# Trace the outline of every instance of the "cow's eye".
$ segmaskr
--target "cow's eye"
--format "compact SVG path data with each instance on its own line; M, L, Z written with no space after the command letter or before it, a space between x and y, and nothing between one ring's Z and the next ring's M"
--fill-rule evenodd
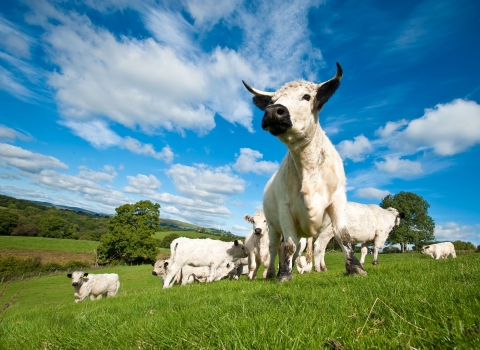
M303 100L310 101L311 96L307 94L305 94L302 98Z

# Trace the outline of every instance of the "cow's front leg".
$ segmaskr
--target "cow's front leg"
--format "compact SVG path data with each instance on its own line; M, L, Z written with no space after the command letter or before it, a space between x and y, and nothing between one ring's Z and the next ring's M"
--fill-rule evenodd
M275 260L277 256L279 251L280 241L280 234L271 227L270 226L269 233L269 254L270 254L268 267L267 271L266 278L271 278L275 277Z
M247 276L247 277L249 280L253 280L255 278L256 274L257 265L255 256L253 252L248 256L248 266L249 272Z
M283 251L283 262L282 260L278 278L278 282L281 283L292 279L292 267L293 257L296 251L296 245L290 236L287 241L281 244L284 244Z
M315 271L319 272L323 271L327 271L327 270L324 257L325 257L325 253L327 245L329 241L333 236L333 234L331 238L330 236L326 237L320 235L317 239L314 244L314 265Z

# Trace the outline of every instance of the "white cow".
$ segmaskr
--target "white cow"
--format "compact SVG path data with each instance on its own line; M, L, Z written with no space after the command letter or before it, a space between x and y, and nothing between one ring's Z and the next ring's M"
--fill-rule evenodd
M308 273L310 273L312 269L312 243L313 239L311 236L308 240L308 241L302 238L300 241L301 245L302 244L302 240L305 240L305 243L309 243L307 245L306 256L300 255L295 259L297 270L299 274ZM304 248L302 249L301 247L300 254L303 252Z
M194 267L196 266L184 265L171 282L173 284L181 284L183 285L192 284L196 281L202 283L206 281L210 274L210 268L206 266ZM167 275L170 263L170 260L158 260L153 264L154 268L151 275L160 277L162 281L162 284ZM234 262L227 262L218 268L216 272L215 281L230 277L231 274L237 272Z
M255 279L258 269L262 263L264 266L263 278L266 278L268 267L270 262L270 258L268 228L267 222L264 213L258 210L253 216L247 215L244 216L244 220L252 224L253 224L253 230L245 237L245 246L248 257L248 264L249 272L247 278L251 280Z
M400 223L400 219L404 217L404 213L399 213L397 209L393 208L384 209L377 205L366 205L352 202L348 202L346 207L347 219L347 227L349 231L351 239L351 243L362 243L360 264L364 265L365 258L368 252L368 243L374 243L374 255L372 263L374 265L378 264L378 254L379 250L384 244L393 227ZM329 242L334 236L332 225L329 216L325 215L324 221L321 232L314 244L314 249L315 271L327 271L324 259L326 247Z
M243 258L247 257L244 244L240 241L236 240L233 242L225 242L217 240L207 239L192 239L184 237L180 237L172 241L170 247L171 251L171 255L170 259L171 263L168 268L166 277L163 281L163 288L169 288L173 279L182 268L187 265L198 266L209 266L210 272L206 282L211 282L215 280L216 274L216 270L221 266L231 261L236 258Z
M72 279L72 285L74 289L75 304L82 301L89 296L91 300L101 299L102 296L109 297L113 297L117 295L120 285L118 274L113 273L109 274L93 274L85 273L82 271L76 271L70 274L67 274L67 277Z
M423 247L421 253L424 254L429 255L433 258L437 260L440 259L447 259L450 254L454 258L456 258L456 254L454 246L451 242L444 242L442 243L432 244Z
M292 263L300 237L315 237L321 230L324 212L328 213L332 221L335 235L343 250L347 273L366 275L365 271L354 254L350 240L345 209L347 201L346 196L346 180L342 160L336 149L320 127L318 113L338 88L343 71L337 62L337 72L334 78L319 84L303 81L295 81L286 84L276 92L264 92L253 88L244 82L247 89L254 95L253 101L256 106L265 111L262 121L262 128L280 139L287 147L288 151L279 168L266 185L263 198L263 207L269 228L270 250L270 262L267 277L274 277L275 273L274 263L282 235L285 239L285 253L278 279L281 283L292 278Z

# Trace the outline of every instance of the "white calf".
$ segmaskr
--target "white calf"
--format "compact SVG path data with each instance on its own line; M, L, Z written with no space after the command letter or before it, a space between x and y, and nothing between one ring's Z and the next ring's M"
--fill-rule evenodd
M450 254L454 258L456 258L456 254L454 246L451 242L442 242L444 243L431 244L422 248L422 254L426 254L437 260L440 259L447 259Z
M117 295L120 285L119 279L117 274L95 274L83 273L83 271L76 271L71 274L67 274L67 277L71 278L74 289L75 302L77 303L82 301L89 296L91 300L101 299L102 296L109 297L113 297Z
M244 220L252 224L253 224L253 229L246 237L245 242L245 246L248 257L248 262L249 272L247 276L249 280L255 279L258 270L261 264L264 264L263 278L266 278L267 273L270 261L269 239L268 234L268 225L264 213L258 210L253 216L247 215L244 216Z
M206 239L191 239L182 237L173 240L170 247L171 253L170 264L165 278L163 281L163 288L167 288L171 287L171 282L180 270L186 265L199 266L209 266L210 272L206 282L211 282L215 280L217 268L237 258L243 258L247 257L244 245L241 241L235 240L235 242L223 242L218 240Z
M387 239L389 234L394 226L400 224L400 218L404 218L404 214L393 208L384 209L375 204L367 205L352 202L348 202L346 207L347 221L347 227L350 234L351 243L362 243L361 256L360 262L363 267L365 259L368 252L368 243L374 242L374 255L372 264L378 264L378 254L379 250L384 244ZM328 243L334 236L332 225L329 217L326 214L322 226L322 230L314 244L314 249L315 271L327 271L324 259L326 247Z

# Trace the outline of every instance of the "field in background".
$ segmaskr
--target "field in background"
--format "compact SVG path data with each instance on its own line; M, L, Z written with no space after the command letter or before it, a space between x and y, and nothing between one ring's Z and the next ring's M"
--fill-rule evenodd
M437 261L419 254L381 254L378 266L371 266L372 255L368 255L366 263L367 277L351 277L344 274L343 255L339 253L328 253L325 258L329 271L325 273L295 274L293 281L278 285L274 280L238 281L225 280L209 284L198 284L162 290L159 279L151 275L151 266L127 266L101 270L119 273L121 284L120 292L117 298L73 304L73 288L65 275L33 278L26 285L21 281L0 285L0 305L7 303L15 293L25 286L15 301L0 316L0 348L11 349L66 348L85 349L94 348L117 349L223 349L294 349L317 348L368 349L454 348L465 349L480 348L479 328L480 318L480 254L461 254L457 258Z

